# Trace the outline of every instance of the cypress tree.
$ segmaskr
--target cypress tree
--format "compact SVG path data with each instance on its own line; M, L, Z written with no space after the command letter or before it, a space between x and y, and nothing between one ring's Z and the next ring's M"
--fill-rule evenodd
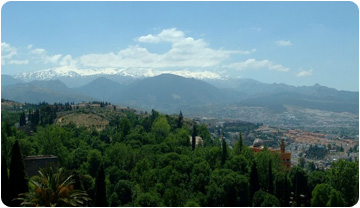
M17 198L20 193L24 193L28 192L28 183L26 177L25 169L22 156L20 149L18 140L16 140L12 150L11 160L9 172L10 173L9 180L9 187L10 197L11 203L10 201L11 206L20 206L20 201L18 200L13 200L11 199Z
M9 200L10 198L8 188L10 187L8 186L9 180L8 175L7 164L5 156L5 154L2 154L1 169L1 196L2 200L5 205L10 206Z
M108 206L107 201L106 194L105 175L104 168L103 164L101 164L98 171L96 178L95 185L95 207L106 207Z
M284 188L284 206L288 207L289 205L289 192L287 172L285 173L285 177L284 181L285 179Z
M235 154L240 155L243 148L243 142L241 132L239 132L239 138L237 142L235 144L234 150Z
M273 180L272 169L271 160L269 160L269 188L268 190L270 194L273 194Z
M25 112L22 112L20 116L20 120L19 125L22 126L26 125L26 119Z
M40 114L39 109L36 109L35 114L35 116L34 119L35 117L34 121L35 125L38 125L40 120Z
M250 177L250 206L252 206L252 204L254 193L260 190L260 186L259 182L258 173L255 161L254 161L251 168Z
M239 150L241 153L243 144L242 136L241 132L239 132Z
M183 116L181 110L178 118L177 128L182 128L183 122Z
M196 142L196 137L197 133L196 124L193 125L192 141L192 150L196 149L195 148Z
M225 140L223 137L222 142L222 154L221 165L224 165L227 157L227 145Z

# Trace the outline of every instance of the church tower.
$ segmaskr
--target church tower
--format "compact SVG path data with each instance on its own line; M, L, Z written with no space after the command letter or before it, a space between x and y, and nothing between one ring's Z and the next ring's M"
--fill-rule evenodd
M282 155L284 152L285 154L285 145L283 137L281 140L281 147L280 145L281 149L280 147Z

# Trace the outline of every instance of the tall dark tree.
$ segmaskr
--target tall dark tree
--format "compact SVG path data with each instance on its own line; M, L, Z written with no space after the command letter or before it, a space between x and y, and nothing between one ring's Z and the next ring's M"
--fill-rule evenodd
M250 204L252 204L253 197L255 192L257 192L260 188L258 173L256 165L256 162L254 161L251 168L250 177Z
M243 141L241 132L239 132L239 139L238 144L239 142L239 148L238 146L240 153L242 151Z
M108 205L106 196L106 192L105 175L104 168L103 164L101 164L98 171L96 178L95 185L95 207L107 207Z
M183 124L183 116L181 110L177 121L177 128L182 128Z
M196 149L195 148L196 143L196 139L197 133L196 125L197 124L193 125L192 140L192 150Z
M237 155L241 154L242 148L243 150L243 144L242 135L240 131L239 134L239 138L237 142L235 144L234 149L234 153Z
M39 124L40 118L40 114L39 109L36 109L35 113L34 114L34 124L37 125Z
M273 176L272 171L271 160L269 160L269 188L268 192L271 194L273 194L274 189L273 186Z
M284 190L284 206L288 207L289 205L289 184L288 179L287 172L285 173Z
M301 168L297 166L296 167L292 167L290 170L289 175L291 182L292 186L292 190L295 194L296 205L299 206L301 206L301 199L300 195L304 194L305 195L307 191L307 173Z
M8 188L10 187L8 186L9 180L8 175L7 164L6 159L4 154L2 154L1 167L1 196L2 200L5 205L10 206L9 199L10 199L9 194Z
M224 165L227 157L227 145L225 140L223 137L222 142L222 152L221 165Z
M19 125L21 126L25 126L26 124L26 119L25 112L22 112L20 116L20 120Z
M17 198L20 193L24 193L28 192L28 183L26 177L25 169L23 160L18 140L16 140L12 150L11 160L9 172L10 173L9 180L9 185L10 199L12 200L10 203L11 206L20 206L21 201L17 200L13 200L11 199Z

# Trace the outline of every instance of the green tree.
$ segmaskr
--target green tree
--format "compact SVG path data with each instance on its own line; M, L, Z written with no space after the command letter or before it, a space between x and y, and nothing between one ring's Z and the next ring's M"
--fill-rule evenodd
M118 180L114 187L114 192L117 194L122 205L126 205L130 202L132 201L132 190L133 188L131 182L128 180Z
M3 153L2 155L1 166L1 196L2 200L5 205L10 206L10 198L8 188L9 190L9 180L8 175L7 162L5 157Z
M324 184L320 184L316 185L316 186L312 192L312 195L311 206L319 207L323 207L326 206L329 200L329 193L331 192L332 188L330 185L323 183Z
M268 192L271 194L273 194L274 191L273 188L274 190L273 185L273 175L272 171L271 160L269 160L269 178L268 176L269 183L268 188L269 186Z
M253 196L252 202L252 206L255 207L260 207L263 202L265 197L267 194L267 193L260 189L261 190L256 191Z
M156 118L152 126L152 132L154 133L157 143L161 143L162 142L166 139L170 132L170 126L168 123L167 119L163 116L160 116Z
M275 195L280 201L282 206L289 206L289 188L287 176L287 172L277 172L275 176Z
M26 176L24 164L22 156L20 149L18 140L16 140L14 146L13 144L11 160L9 171L9 190L11 202L11 206L20 206L21 201L17 200L12 200L16 198L17 198L20 193L24 193L28 192L28 184Z
M197 133L196 124L193 125L192 138L192 150L194 151L196 144L196 139Z
M184 206L185 207L200 207L200 206L197 202L190 200L189 202L188 200Z
M19 125L21 126L25 126L26 124L26 119L25 112L22 112L20 116L20 120Z
M260 206L263 207L278 207L280 206L280 202L278 198L275 196L271 194L266 193L264 197L264 199Z
M249 183L246 177L238 174L228 169L217 169L212 173L209 186L207 188L207 206L225 206L230 207L237 206L235 207L244 206L249 206Z
M256 162L254 161L251 168L250 175L250 204L253 204L253 201L254 193L260 190L260 187L258 173L256 165Z
M96 178L95 185L95 204L93 204L97 207L107 207L108 205L106 195L106 190L105 177L105 173L103 164L102 163L99 167Z
M35 180L30 181L35 186L29 193L25 193L20 195L19 200L22 201L21 206L44 206L48 207L57 206L63 207L76 206L84 206L85 202L90 200L85 192L79 190L75 190L73 185L75 182L72 175L66 177L62 168L59 169L57 174L52 167L48 169L39 171L40 177Z
M125 117L121 119L120 122L120 129L122 137L123 138L124 138L130 133L131 127L129 119L126 117Z
M292 190L295 194L295 197L296 203L299 207L301 203L301 201L300 194L306 194L307 192L307 175L305 171L301 168L296 166L294 167L292 167L289 172L289 176L292 186Z
M332 189L330 193L329 200L326 205L326 206L331 207L345 207L346 205L345 201L342 196L340 192L334 189Z
M285 182L284 187L284 197L283 202L284 206L289 206L289 199L290 201L289 193L289 189L290 191L289 187L288 174L286 171L285 175L285 179L284 177Z
M321 171L313 171L315 172L310 172L308 175L308 181L307 188L308 186L308 191L311 193L317 184L325 183L326 181L325 177L325 173Z
M227 168L239 173L239 174L244 175L249 173L248 166L249 161L242 155L238 155L234 156L230 159L226 161L225 166L225 168Z
M180 110L179 116L177 122L177 128L182 128L183 124L183 116L181 111Z
M93 178L96 177L97 174L100 166L102 162L101 157L102 159L101 152L95 149L94 149L90 151L89 152L87 159L88 167L88 172Z
M237 142L235 143L234 152L237 156L238 155L241 154L243 147L243 141L241 132L239 132L239 138Z
M343 196L346 203L346 206L353 206L358 201L359 189L359 166L358 161L352 162L347 161L343 160L338 160L340 161L332 163L332 168L327 171L327 175L328 181L330 185L338 190Z
M149 193L140 193L136 199L135 202L135 207L158 207L162 206L161 201L161 200L157 194Z
M279 154L275 152L271 152L265 148L262 151L255 154L255 159L258 171L258 172L260 187L264 189L265 190L269 190L269 164L271 161L272 172L276 173L282 169L281 167L280 158Z
M225 139L222 139L222 152L221 165L223 166L225 163L228 155L227 152L227 145Z
M205 193L205 189L208 184L210 180L211 169L209 164L205 161L195 164L192 170L190 178L191 178L191 182L190 183L193 191L195 192L199 191L203 193Z
M211 168L211 169L215 170L214 169L220 166L221 156L222 156L222 152L220 147L213 147L209 149L205 156L206 160L209 164Z

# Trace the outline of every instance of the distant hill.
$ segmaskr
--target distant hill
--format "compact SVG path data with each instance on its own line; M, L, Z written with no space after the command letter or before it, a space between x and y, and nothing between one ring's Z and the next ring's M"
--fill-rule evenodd
M119 101L119 97L122 93L124 86L123 86L119 83L115 81L113 81L104 77L100 77L81 87L75 88L73 89L75 90L81 94L95 98L100 101L114 102Z
M65 84L58 80L53 80L49 81L35 81L27 83L19 83L3 87L1 90L2 94L2 98L11 100L19 102L36 103L42 102L44 101L49 103L60 102L64 103L67 102L73 102L90 101L94 100L93 98L76 93L72 89L68 88Z
M1 85L2 87L15 84L19 83L23 83L23 81L18 79L16 79L9 75L1 75Z
M191 107L196 107L231 104L237 106L261 107L278 113L286 111L285 105L297 106L304 108L335 112L348 112L358 114L359 110L359 92L340 91L317 84L313 86L303 86L297 87L284 84L268 84L249 79L239 79L219 80L213 85L207 82L191 78L185 78L180 76L169 74L163 74L158 76L141 79L125 84L121 84L113 79L102 77L97 78L85 85L75 88L69 88L62 82L58 80L42 81L34 81L27 83L17 83L10 85L2 86L2 98L8 99L21 102L30 102L35 103L43 101L50 102L67 102L71 101L76 102L96 100L100 101L104 101L145 110L155 109L167 113L177 113L183 109L197 109ZM7 83L16 82L10 78L5 76L4 80L7 79ZM208 111L213 111L210 107Z
M178 111L184 106L193 105L199 106L214 103L225 103L234 101L240 99L242 93L236 93L232 90L219 89L203 81L191 78L185 78L180 76L169 74L163 74L158 76L139 80L132 83L125 87L118 99L119 102L125 102L140 107L153 108L165 110L166 113L173 110Z
M265 107L276 112L281 112L285 110L285 105L291 105L306 108L337 112L344 112L359 113L359 92L341 91L316 84L312 86L301 86L297 87L284 84L269 84L263 83L250 79L230 79L228 80L214 80L210 81L220 88L233 89L246 95L244 100L237 102L237 105L244 106L252 106Z

